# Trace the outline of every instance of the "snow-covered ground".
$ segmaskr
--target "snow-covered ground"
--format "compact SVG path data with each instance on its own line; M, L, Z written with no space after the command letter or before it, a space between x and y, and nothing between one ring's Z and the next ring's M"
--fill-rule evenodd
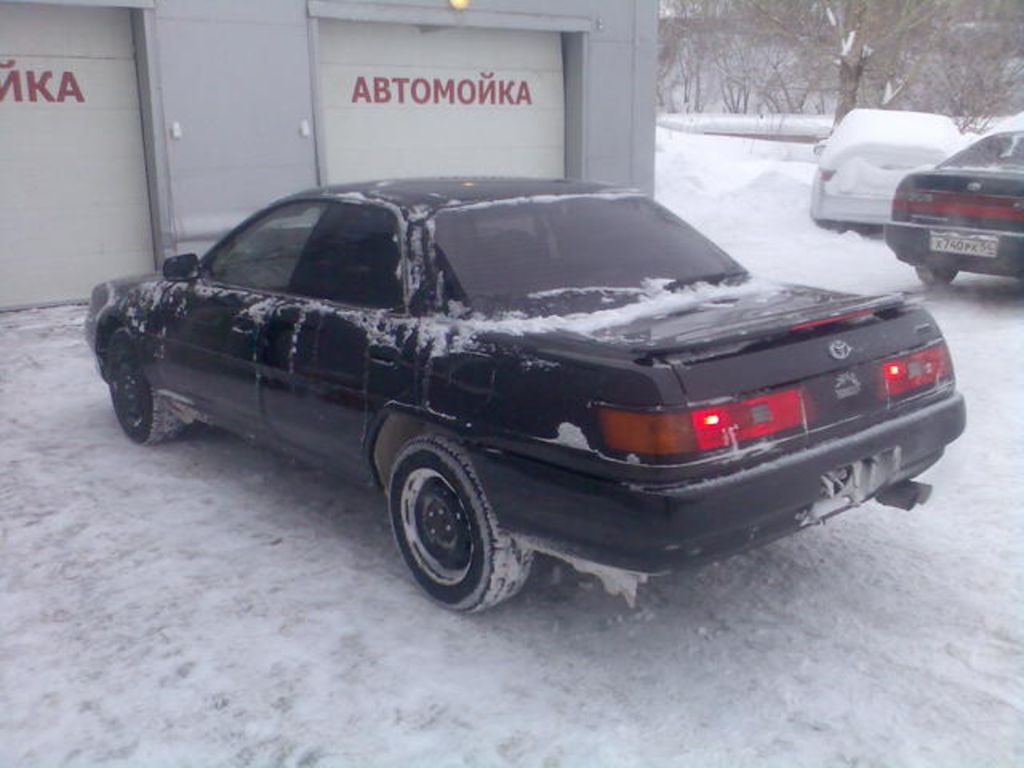
M881 241L817 230L806 213L813 165L783 161L785 146L664 132L659 135L658 197L764 277L868 292L913 291L933 310L948 336L969 408L969 430L926 478L937 486L932 503L906 514L872 504L765 548L708 568L657 579L642 589L635 610L569 569L545 563L521 597L486 615L467 617L444 612L420 596L394 550L378 493L331 479L210 429L157 448L140 448L121 436L81 335L81 307L0 314L0 768L39 766L541 766L545 768L673 766L1011 766L1024 764L1024 406L1024 291L1018 283L964 275L947 291L927 296Z

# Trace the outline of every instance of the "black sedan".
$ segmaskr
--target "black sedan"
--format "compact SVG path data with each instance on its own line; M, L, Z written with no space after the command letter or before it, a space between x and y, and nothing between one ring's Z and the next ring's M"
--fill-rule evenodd
M925 498L928 488L911 479L936 462L964 427L964 410L943 336L928 312L895 296L868 298L758 280L699 233L641 194L584 182L512 180L420 180L321 188L289 197L250 217L200 259L190 254L167 259L161 276L111 282L94 289L86 329L124 431L139 444L164 441L195 420L216 424L346 475L363 475L384 488L398 549L418 582L431 597L454 610L480 610L510 597L522 587L536 551L564 559L631 599L645 576L714 559L773 540L872 498L907 509Z
M914 266L926 285L947 285L962 271L1020 278L1024 277L1024 132L1004 132L983 138L942 163L933 170L911 174L900 183L894 198L891 223L885 227L885 239L899 259Z

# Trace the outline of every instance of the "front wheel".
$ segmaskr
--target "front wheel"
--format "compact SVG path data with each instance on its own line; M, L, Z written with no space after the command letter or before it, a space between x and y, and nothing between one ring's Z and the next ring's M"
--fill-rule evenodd
M532 551L521 546L500 528L468 457L458 445L442 437L428 436L413 439L404 446L396 459L389 487L389 508L394 535L402 556L417 582L428 595L448 608L467 612L484 610L514 596L526 582L532 563Z
M958 270L950 268L920 265L915 267L916 272L919 278L926 286L935 287L948 285L954 280L958 273Z
M135 339L127 329L121 328L114 332L107 346L105 365L113 407L121 428L130 439L141 444L152 444L171 439L181 432L186 424L171 410L169 402L154 393L142 367Z

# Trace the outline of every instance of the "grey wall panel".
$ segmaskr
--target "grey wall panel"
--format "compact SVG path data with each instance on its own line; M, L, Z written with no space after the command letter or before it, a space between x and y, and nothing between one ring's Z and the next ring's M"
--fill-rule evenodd
M185 19L217 21L242 21L275 24L290 23L300 23L306 16L303 0L157 0L161 17Z
M565 164L566 176L572 178L587 178L586 112L586 98L587 34L581 33L562 34L563 69L565 80Z
M202 247L257 208L278 197L315 184L317 176L314 140L312 134L312 76L308 49L307 20L300 2L224 0L214 3L191 0L161 0L156 13L160 84L173 216L173 237L179 250Z
M631 175L633 138L632 85L630 66L632 51L631 43L592 40L589 51L587 91L589 121L586 126L587 135L588 177L596 180L634 185L638 182Z
M635 0L635 61L633 69L633 153L631 175L634 185L653 194L655 166L657 49L658 7L655 0Z

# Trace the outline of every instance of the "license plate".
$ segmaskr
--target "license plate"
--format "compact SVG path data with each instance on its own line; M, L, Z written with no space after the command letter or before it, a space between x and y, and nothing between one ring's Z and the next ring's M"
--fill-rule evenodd
M968 235L934 232L930 233L930 250L936 252L987 258L997 258L999 238L995 236L981 235Z

